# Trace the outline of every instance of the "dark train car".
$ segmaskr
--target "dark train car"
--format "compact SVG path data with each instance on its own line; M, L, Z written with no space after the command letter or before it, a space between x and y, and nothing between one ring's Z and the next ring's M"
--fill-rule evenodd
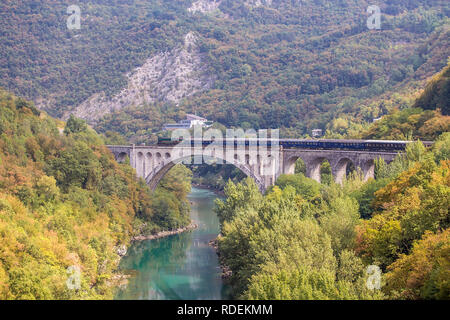
M170 138L168 138L158 137L158 141L157 145L168 146L174 146L178 144L184 140L181 138L177 140L174 140L174 141Z
M303 149L326 150L338 150L361 151L404 151L408 142L404 141L382 141L360 140L323 140L281 140L280 144L285 148L299 148Z
M391 152L400 152L405 150L407 145L410 141L373 140L331 140L323 139L319 140L283 139L278 140L272 139L240 139L216 140L210 140L194 139L185 142L186 144L190 143L192 147L202 145L204 148L214 142L220 145L226 146L231 144L237 147L247 146L274 147L281 147L285 149L291 149L289 148L300 149L323 150L337 150L360 151L369 151L378 152L382 151ZM169 138L158 138L158 145L175 145L179 144L184 140L180 139L176 141L173 141ZM422 143L427 147L431 147L433 142L426 141Z
M371 151L378 152L382 151L393 152L399 152L405 150L410 141L374 140L325 140L280 140L280 144L285 148L299 148L304 149L327 150ZM427 147L432 147L433 142L426 141L422 143Z

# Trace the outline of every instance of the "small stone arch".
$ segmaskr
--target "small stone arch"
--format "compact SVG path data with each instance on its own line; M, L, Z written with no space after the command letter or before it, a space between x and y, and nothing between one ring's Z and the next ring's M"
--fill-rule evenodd
M258 154L256 158L256 162L257 174L260 175L261 175L261 165L262 161L261 160L261 156Z
M160 152L157 152L155 155L155 166L157 166L161 164L162 160L162 156Z
M285 164L284 167L285 167L284 172L286 174L294 174L295 172L296 164L299 159L301 159L305 165L306 167L306 162L304 158L298 155L296 155L287 159Z
M373 159L368 159L362 163L362 167L361 169L363 173L364 182L372 178L375 178L375 160Z
M346 177L347 175L347 171L350 167L351 166L356 169L355 162L351 159L348 157L344 157L339 159L333 168L333 175L336 182L337 183L342 183Z
M128 157L128 154L125 152L121 152L115 157L117 161L117 162L122 163L124 163Z

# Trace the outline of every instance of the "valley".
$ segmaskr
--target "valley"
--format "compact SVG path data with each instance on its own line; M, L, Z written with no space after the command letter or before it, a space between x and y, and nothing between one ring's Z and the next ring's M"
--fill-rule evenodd
M450 4L444 0L338 0L90 0L74 3L70 0L0 1L0 300L346 300L448 300L450 296ZM159 301L152 312L171 310ZM185 302L183 312L190 310Z

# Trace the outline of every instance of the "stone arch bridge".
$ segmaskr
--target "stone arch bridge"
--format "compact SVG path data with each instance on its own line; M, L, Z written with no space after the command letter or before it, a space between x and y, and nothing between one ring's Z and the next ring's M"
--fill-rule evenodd
M279 176L283 174L293 174L295 170L295 162L300 158L304 161L306 168L306 175L320 183L320 171L321 165L325 159L330 163L333 176L337 183L341 183L346 176L347 168L352 164L354 168L360 170L366 180L374 177L375 159L382 158L389 164L400 151L378 151L358 150L352 151L341 149L324 149L318 150L303 148L284 148L280 145L275 148L268 147L263 150L252 150L247 146L234 146L233 148L204 146L195 147L190 145L184 147L167 145L131 146L108 146L118 162L123 162L128 157L132 167L136 169L137 175L145 180L153 192L159 182L168 171L178 163L196 164L207 163L214 160L218 163L227 163L235 166L255 181L261 192L265 191L268 187L274 184Z

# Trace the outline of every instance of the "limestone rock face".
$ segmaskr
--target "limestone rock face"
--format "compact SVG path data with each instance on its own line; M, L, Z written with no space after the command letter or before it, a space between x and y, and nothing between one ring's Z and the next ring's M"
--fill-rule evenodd
M190 8L186 9L190 12L195 13L199 12L205 14L209 13L220 10L219 9L219 7L222 1L220 0L197 0L192 4ZM248 0L244 2L248 7L252 8L256 8L261 6L265 6L268 7L272 6L272 0Z
M221 3L221 0L199 0L194 2L188 10L190 12L196 13L197 12L205 13L209 13L217 10Z
M254 8L262 6L271 7L272 5L272 0L248 0L247 3L248 6L252 8Z
M117 110L131 106L137 106L157 102L166 102L179 103L182 99L195 94L195 93L207 90L214 84L215 76L208 72L208 66L203 55L200 51L197 44L197 38L194 33L190 32L184 37L184 44L168 52L161 53L151 57L140 67L127 75L128 81L127 87L123 88L119 93L109 98L102 92L93 95L78 106L72 111L66 115L66 119L71 112L77 117L85 119L92 124L107 114Z

